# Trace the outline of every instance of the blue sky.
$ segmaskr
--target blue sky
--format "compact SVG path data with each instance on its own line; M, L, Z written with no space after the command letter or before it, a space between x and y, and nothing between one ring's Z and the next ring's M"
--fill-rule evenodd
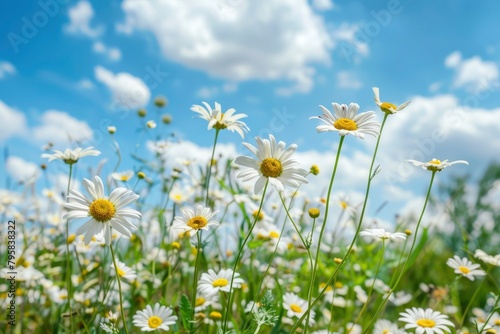
M325 171L311 186L311 192L321 192L330 172L338 139L335 133L315 133L316 121L308 118L320 114L319 104L330 108L332 102L360 104L360 111L376 110L371 86L381 87L381 98L397 104L412 99L409 108L390 118L383 136L379 162L384 170L376 182L376 194L391 201L386 216L421 198L428 175L420 170L409 171L402 162L406 159L429 160L433 158L470 161L470 167L453 166L454 172L478 175L500 152L500 99L499 88L500 40L497 36L500 4L494 1L376 1L287 0L263 1L227 0L201 1L86 1L44 0L29 3L7 0L1 13L0 62L0 146L8 148L10 155L40 165L41 147L50 140L57 150L76 146L68 142L68 134L94 145L110 160L114 159L106 127L111 124L118 128L116 137L126 157L120 169L133 169L134 165L127 155L135 150L140 124L135 112L140 108L148 109L148 119L155 119L159 126L140 140L175 134L203 156L213 141L213 132L206 130L206 123L189 110L192 104L220 102L224 110L231 107L249 116L245 120L251 130L244 140L254 143L253 136L272 134L289 144L298 143L304 168L315 162ZM375 139L367 138L363 141L349 136L344 147L337 191L359 193L366 179L366 171ZM172 115L173 124L162 126L152 101L158 95L168 97L168 106L163 112ZM247 154L237 133L223 132L219 141L236 152ZM9 171L15 179L25 171ZM89 164L98 164L99 158L89 158ZM3 162L0 172L6 172Z

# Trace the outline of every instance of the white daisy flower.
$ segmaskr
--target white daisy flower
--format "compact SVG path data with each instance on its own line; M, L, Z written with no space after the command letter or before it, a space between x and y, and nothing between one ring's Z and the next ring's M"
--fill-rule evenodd
M124 278L131 282L135 280L137 278L137 274L136 271L126 265L122 262L117 260L118 274L120 278ZM115 268L113 262L112 264L111 262L112 274L115 275Z
M153 120L149 120L146 124L147 127L151 129L157 128L156 127L157 125L155 121Z
M218 130L227 129L232 132L236 131L244 139L244 132L248 132L250 130L245 123L238 120L248 116L245 114L240 114L234 115L236 110L233 108L228 109L224 114L221 109L221 105L215 101L215 108L212 109L210 105L206 102L202 102L205 107L198 105L192 105L191 110L199 114L201 119L202 118L208 121L208 129L214 128Z
M125 188L116 188L107 198L104 194L104 188L102 180L96 175L93 182L87 179L83 179L83 184L89 195L90 199L78 191L71 189L68 198L68 202L63 205L68 211L62 218L70 220L90 217L91 218L76 231L77 235L85 234L84 241L87 245L91 241L93 236L103 231L105 242L109 245L111 241L111 227L127 237L131 237L131 230L138 229L126 218L139 219L142 215L136 210L124 207L136 200L140 197L133 192Z
M379 88L377 87L372 87L374 94L376 104L378 105L383 112L391 114L398 113L396 112L400 111L410 104L411 101L407 101L402 104L398 106L388 102L381 102L380 98L379 97Z
M153 308L148 304L145 309L137 312L133 317L133 323L136 327L140 327L142 331L151 331L160 330L167 331L170 329L169 326L175 324L177 317L176 315L173 315L173 311L171 307L162 306L158 303L156 303Z
M498 254L494 256L488 254L480 249L477 249L475 253L474 257L481 260L486 263L495 266L500 266L500 254Z
M119 172L115 172L111 174L111 176L114 180L119 181L125 182L129 180L134 176L134 172L130 170L126 170L128 171Z
M362 231L358 234L361 236L372 238L376 240L378 239L383 240L390 240L401 239L405 240L406 239L406 235L405 233L397 232L393 233L387 232L383 229L366 229Z
M101 152L97 150L93 149L93 147L89 147L84 149L80 148L76 148L75 150L67 149L63 152L55 149L53 154L46 153L41 155L42 158L48 158L50 162L57 159L61 160L65 163L71 165L77 162L81 158L87 156L97 156L101 154Z
M401 334L405 333L405 331L401 329L398 328L397 324L395 324L385 319L379 319L375 324L373 332L373 334Z
M287 291L283 297L283 307L287 312L287 317L289 318L296 317L301 318L308 309L308 305L307 301L299 297L295 294ZM315 311L311 310L310 313L310 325L314 324Z
M218 211L211 212L210 208L199 205L198 206L195 213L192 209L182 209L183 216L176 216L173 223L172 228L181 232L189 232L191 236L195 235L199 230L208 230L210 226L217 226L220 224L216 221L211 219Z
M430 171L434 172L443 170L445 168L458 163L464 164L468 165L468 162L464 160L459 160L451 162L448 162L448 160L441 161L435 158L428 162L421 162L414 160L406 160L406 161L411 163L415 166L419 166Z
M297 147L294 143L287 148L285 143L281 141L277 144L274 136L271 134L269 140L256 137L257 148L248 143L243 143L256 157L257 159L245 156L240 156L235 159L233 163L250 168L238 174L237 177L242 179L243 182L257 178L254 188L254 193L257 194L263 189L267 180L280 192L284 191L283 183L293 187L297 187L302 183L309 183L304 177L308 172L304 169L298 168L299 163L291 158Z
M415 332L418 334L424 334L422 333L431 334L443 334L443 332L450 332L450 327L454 327L453 323L448 320L448 316L440 313L429 308L425 309L413 307L410 309L406 309L405 312L400 313L399 321L406 322L405 329L410 329L415 328Z
M455 273L463 276L467 278L472 281L474 281L476 276L483 276L487 274L481 269L479 264L474 264L469 260L465 257L461 259L458 255L454 255L454 257L447 260L446 264L452 268L453 268Z
M363 139L366 134L374 136L378 136L380 132L380 124L375 120L376 116L375 112L371 111L361 113L356 115L359 109L359 105L355 103L352 103L348 106L345 104L332 103L335 114L332 114L328 109L321 105L320 106L324 115L311 117L309 119L318 119L327 124L325 125L320 125L315 128L318 133L325 132L334 131L338 132L341 137L350 134Z
M231 288L230 285L233 272L232 269L221 269L218 274L213 270L209 268L208 273L203 273L198 283L198 290L201 294L205 294L209 296L216 294L220 291L229 292ZM232 286L232 289L239 288L244 282L239 273L235 273Z

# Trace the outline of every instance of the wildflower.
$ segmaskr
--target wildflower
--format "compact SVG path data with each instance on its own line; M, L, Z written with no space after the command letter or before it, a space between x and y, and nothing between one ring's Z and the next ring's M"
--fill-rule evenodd
M111 174L111 177L115 180L125 182L129 180L134 176L134 172L130 170L122 172L115 172Z
M465 257L461 259L458 255L454 255L454 257L447 260L446 264L452 268L453 268L455 273L463 276L467 278L472 281L474 281L476 276L483 276L487 274L481 269L479 264L474 264Z
M240 114L234 115L236 110L233 108L228 109L224 114L221 109L221 105L215 101L215 107L213 110L207 102L202 102L205 107L198 105L192 105L191 110L199 114L201 119L202 118L208 121L208 129L214 128L220 130L227 129L232 132L236 131L244 139L244 132L248 132L250 130L245 123L238 120L247 117L247 114Z
M464 160L459 160L451 162L448 162L448 160L441 161L437 159L433 159L430 161L425 163L414 160L406 160L406 161L411 163L415 166L420 166L424 169L426 169L433 172L440 171L447 167L448 167L454 164L460 163L468 165L468 162Z
M237 177L242 178L242 182L257 178L254 188L254 193L257 194L262 190L267 180L280 192L284 191L283 183L297 188L302 183L309 183L304 177L308 171L297 167L300 163L290 158L296 150L297 146L293 144L286 148L286 144L283 142L276 143L275 137L271 135L269 140L256 137L257 148L248 143L243 143L256 157L256 159L245 156L240 156L235 159L233 163L251 168L238 174Z
M145 109L141 109L137 111L137 115L142 118L146 116L147 114L146 110Z
M167 104L167 100L166 98L162 96L159 96L155 98L154 103L156 107L161 108L166 106Z
M401 239L405 240L406 238L406 234L404 233L399 232L393 233L387 232L383 229L365 229L359 233L360 236L371 237L375 239L388 240L397 239Z
M56 159L62 160L65 164L71 165L77 162L81 158L87 156L97 156L101 154L101 152L92 148L94 147L89 147L84 149L80 148L76 148L75 150L67 149L63 152L55 149L53 154L48 154L46 153L41 155L42 158L48 158L50 162Z
M113 134L116 133L116 127L114 126L108 126L108 127L107 129L109 134Z
M308 211L310 217L313 218L318 218L320 214L320 210L317 208L310 208Z
M134 281L137 277L137 273L131 268L126 265L122 262L121 261L117 261L118 273L119 276L128 280L129 281ZM113 263L111 263L112 273L115 274L115 268Z
M208 273L202 274L198 284L198 291L203 294L210 296L216 294L220 291L229 292L231 288L230 286L231 280L233 273L232 269L221 269L218 274L213 270L209 268ZM244 281L243 279L239 277L239 273L235 273L232 285L232 289L240 288Z
M133 218L139 219L142 215L138 211L124 207L138 199L140 197L133 192L125 188L116 188L107 198L104 194L104 187L101 179L96 175L93 182L87 179L83 179L83 184L89 195L90 199L78 191L71 189L68 198L68 202L63 205L69 211L62 217L69 220L90 217L90 219L76 231L76 235L85 234L84 241L87 244L91 241L93 236L104 231L104 239L109 246L111 239L111 226L122 234L131 237L131 230L138 229L126 219Z
M168 114L166 114L162 116L162 121L163 123L168 125L169 124L172 122L172 116Z
M377 87L372 87L375 97L375 101L376 103L384 113L393 114L398 113L396 112L400 111L410 104L411 101L407 101L402 104L399 106L397 106L391 103L387 102L381 102L379 96L379 88Z
M318 119L327 124L325 125L320 125L316 127L317 132L337 131L341 137L350 134L363 139L366 134L376 136L380 134L380 124L375 119L375 112L371 111L362 113L356 115L359 109L359 105L355 103L352 103L348 106L345 104L332 103L335 114L333 114L323 106L319 105L323 112L323 115L319 116L310 117L310 119Z
M414 308L404 310L405 312L400 313L399 321L405 322L407 323L404 328L407 329L415 328L416 334L435 334L441 334L445 331L450 333L450 329L446 326L454 327L452 322L448 320L448 316L440 313L429 308L425 309L412 307Z
M148 128L152 129L156 128L157 125L155 121L151 120L147 122L146 125Z
M306 311L307 311L308 307L307 301L299 297L295 294L287 291L283 297L283 307L287 312L287 317L291 318L295 316L299 318L303 316ZM315 312L312 309L310 312L310 324L314 323Z
M195 235L200 229L204 230L208 230L209 226L217 226L220 224L213 220L209 220L219 211L211 212L210 208L205 207L205 208L200 205L196 208L196 212L190 209L182 209L183 216L175 216L172 228L181 232L189 232L191 236Z
M401 329L398 328L397 324L395 324L385 319L379 319L375 324L373 332L373 334L399 334L399 333L403 334L405 331Z
M319 167L315 164L313 164L310 168L310 173L314 175L318 175L320 172L320 171Z
M175 324L178 316L173 315L173 311L170 307L162 306L158 303L156 303L153 308L149 305L146 306L146 309L137 312L133 317L133 323L136 327L140 327L142 331L149 331L162 330L167 331L170 329L169 326Z
M477 249L475 253L474 257L481 260L486 263L495 266L500 266L500 254L498 254L494 256L490 255L479 249Z

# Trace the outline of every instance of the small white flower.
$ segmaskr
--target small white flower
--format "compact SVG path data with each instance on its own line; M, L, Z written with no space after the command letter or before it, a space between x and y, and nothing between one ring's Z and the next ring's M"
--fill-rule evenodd
M244 139L244 132L248 132L249 130L248 126L243 122L239 120L248 116L245 114L234 114L236 110L233 108L228 109L225 113L222 112L220 103L215 102L215 107L213 110L207 102L202 102L205 107L198 105L192 105L191 110L199 114L201 119L202 118L208 121L208 129L214 128L218 130L227 129L232 132L236 131Z
M137 278L137 274L136 271L126 265L122 262L121 261L117 261L118 273L120 277L120 278L124 278L131 282L135 280ZM115 268L113 262L109 265L111 266L113 275L115 274Z
M493 256L486 253L480 249L477 249L475 253L474 257L479 259L486 263L487 263L494 266L500 266L500 254Z
M89 147L84 149L80 148L76 148L75 150L67 149L63 152L55 149L53 154L48 154L46 153L41 155L42 158L48 158L50 162L57 159L61 160L67 164L71 165L77 162L81 158L87 156L97 156L101 154L101 152L92 148L94 147Z
M209 268L208 273L202 274L198 284L198 290L201 294L205 294L209 296L216 294L220 291L229 292L231 288L230 284L233 272L232 269L221 269L218 274L213 270ZM243 279L239 277L239 273L235 273L232 286L232 289L240 288L244 281Z
M142 215L136 210L124 207L140 198L137 194L125 188L116 188L107 198L104 194L104 186L101 179L96 175L93 182L87 179L83 179L83 184L89 195L90 199L78 191L71 189L68 198L68 203L63 204L68 212L62 217L69 220L85 218L91 218L76 231L76 235L85 234L84 241L88 245L94 235L104 232L104 239L109 246L111 239L111 227L127 237L131 237L131 230L138 229L126 219L139 219Z
M156 128L157 124L156 125L155 121L151 120L147 122L146 125L148 128L152 129Z
M162 306L158 303L156 303L153 308L148 304L145 309L137 312L133 317L133 323L136 327L140 327L142 331L153 331L160 330L167 331L170 329L169 326L175 324L178 316L173 315L173 311L170 307Z
M405 333L405 331L401 329L398 328L397 324L395 324L385 319L379 319L375 324L373 332L373 334L401 334Z
M446 264L452 268L453 268L455 273L463 276L467 278L472 281L474 281L476 276L483 276L487 274L481 269L479 264L474 264L469 260L465 257L461 259L458 255L454 255L454 257L447 260Z
M370 111L357 114L360 105L352 103L348 106L345 104L332 103L335 114L332 114L328 109L321 105L320 106L324 115L311 117L309 119L318 119L327 124L325 125L319 125L316 129L318 133L323 132L334 131L338 132L341 137L350 134L363 140L366 134L374 136L378 136L380 132L380 124L375 120L376 116L374 111Z
M198 204L198 206L195 213L192 209L182 209L183 216L176 216L173 223L172 228L181 232L189 232L191 236L195 235L199 230L208 230L210 226L218 226L219 224L216 220L211 220L218 211L212 212L210 208L206 207L205 208Z
M130 170L126 170L128 171L119 172L115 172L111 174L111 177L115 180L125 182L129 180L134 176L134 172Z
M418 334L442 334L445 332L450 332L450 327L455 328L452 322L448 320L448 316L440 313L429 308L425 309L412 307L414 308L404 310L405 312L400 313L399 321L406 322L405 329L410 329L415 328L415 332Z
M387 102L381 102L379 95L379 88L377 87L372 87L374 94L376 104L378 105L383 112L391 114L398 113L396 112L400 111L410 104L411 101L407 101L402 104L399 106L397 106L391 103Z
M401 239L405 240L406 239L406 235L405 233L397 232L393 233L387 232L383 229L365 229L358 234L361 236L369 237L371 238L383 240L390 240Z
M307 301L299 297L295 294L287 291L283 297L283 307L287 312L287 318L298 317L298 318L302 317L307 310L308 309L308 305ZM312 309L310 312L310 325L314 324L315 313Z
M297 188L301 183L309 183L304 177L308 172L304 169L298 168L299 163L291 158L297 147L296 145L290 145L287 149L285 143L281 141L277 143L274 136L271 134L269 140L256 137L257 148L248 143L243 143L256 157L257 159L245 156L240 156L235 159L233 163L250 168L238 174L236 178L241 178L243 182L257 178L254 188L254 193L257 194L263 189L267 180L280 192L284 191L283 183Z
M419 166L430 171L434 172L443 170L445 168L458 163L468 165L468 162L464 160L459 160L451 162L448 162L448 160L441 161L435 158L428 162L421 162L414 160L406 160L406 161L411 163L415 166Z

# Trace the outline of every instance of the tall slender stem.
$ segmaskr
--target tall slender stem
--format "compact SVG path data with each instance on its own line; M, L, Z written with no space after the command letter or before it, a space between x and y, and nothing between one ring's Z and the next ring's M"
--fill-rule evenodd
M209 190L210 180L211 176L212 166L214 159L215 150L219 133L220 129L216 129L216 130L212 151L211 158L209 162L206 178L205 183L206 193L205 202L205 206L208 206L209 194Z
M110 242L110 249L114 266L115 270L115 274L117 279L119 292L120 309L122 320L124 327L126 333L129 334L126 322L125 313L124 315L123 301L122 290L119 272L119 268L118 268L113 248L112 244Z
M194 320L195 309L196 303L197 290L198 280L199 268L200 254L202 250L201 245L201 230L197 232L197 250L195 263L193 285L194 286L192 300L192 306L193 310L192 319Z

